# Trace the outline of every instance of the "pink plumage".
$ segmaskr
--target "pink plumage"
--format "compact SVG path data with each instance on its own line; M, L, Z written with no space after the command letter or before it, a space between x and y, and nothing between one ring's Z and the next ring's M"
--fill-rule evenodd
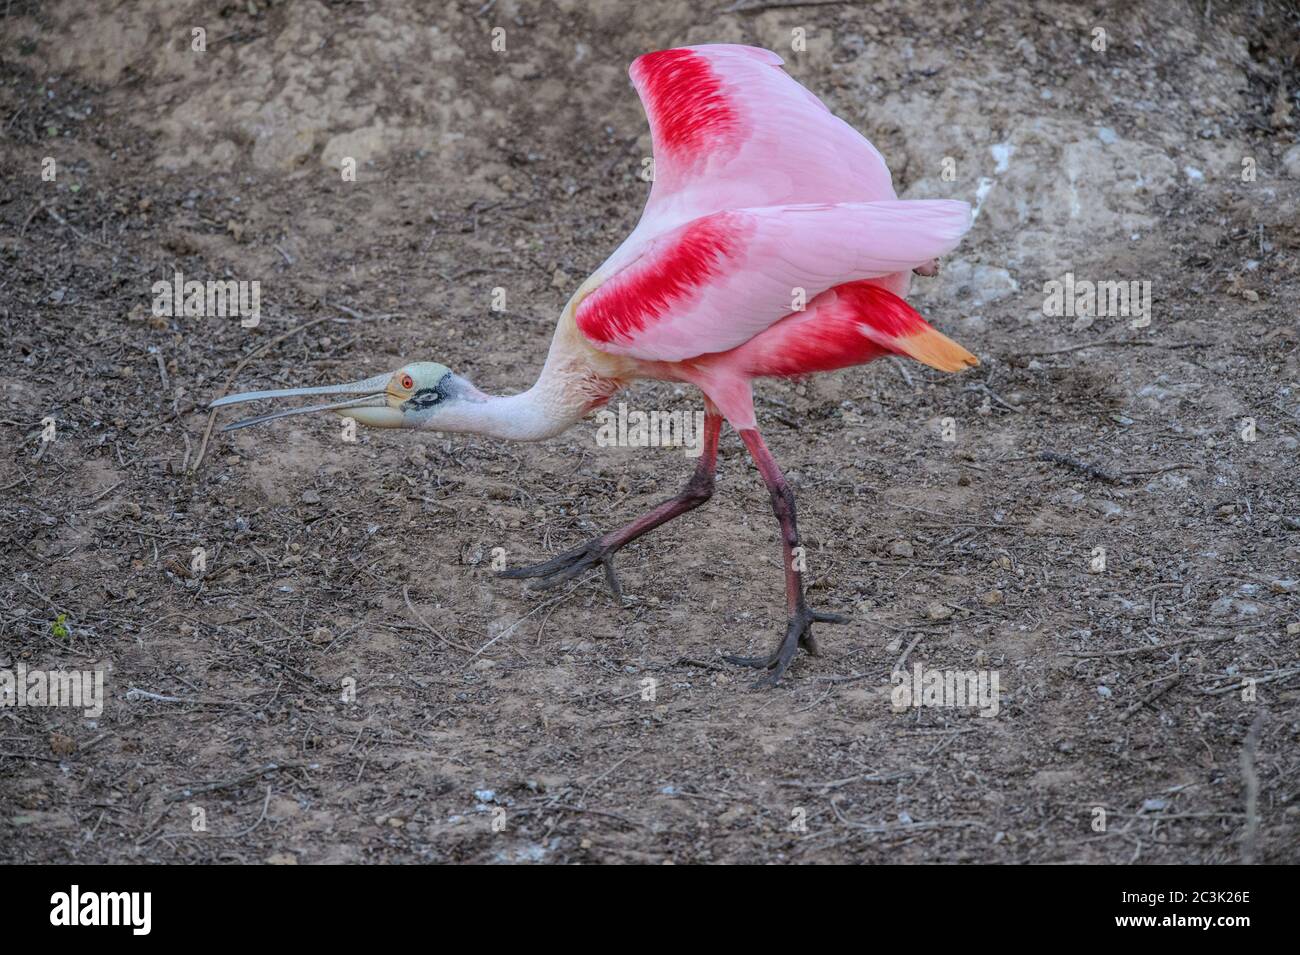
M781 70L782 59L771 51L736 45L708 45L645 54L632 63L629 72L650 122L656 172L645 218L682 221L717 210L810 202L872 201L896 198L888 169L879 152L854 129L830 113L820 100Z
M794 556L798 543L792 493L757 429L751 382L765 376L795 376L859 365L887 354L906 355L948 372L976 364L974 356L932 328L904 300L913 270L934 275L938 258L954 249L972 223L968 204L949 200L898 200L885 162L873 146L785 73L775 53L738 46L705 46L646 54L629 69L649 120L655 154L655 180L639 225L581 289L572 304L574 327L594 349L632 363L622 376L677 379L697 385L708 399L707 449L687 490L635 522L567 555L515 574L559 580L598 554L616 590L609 553L700 503L711 493L721 417L738 430L769 488L782 533L789 626L776 651L764 657L730 657L731 662L768 669L764 683L775 684L800 647L813 651L812 623L846 621L808 609Z
M863 364L887 354L907 355L906 342L930 329L924 319L902 299L870 281L842 284L815 297L802 312L792 313L740 347L711 359L726 365L734 364L739 373L751 377L793 377Z
M609 275L598 289L584 299L574 315L579 329L601 350L652 361L678 361L738 347L820 293L841 284L903 273L953 249L969 225L969 207L960 201L892 201L787 205L713 212L646 240L626 265Z
M654 182L637 228L577 290L564 310L542 373L531 389L514 395L487 395L437 362L412 362L393 374L336 385L227 395L215 404L304 395L355 396L347 400L270 414L232 425L239 427L317 410L333 410L373 426L475 432L512 440L541 440L564 431L639 377L693 383L705 394L705 424L696 472L682 492L633 521L540 564L505 571L504 576L540 578L540 586L555 586L599 565L616 595L621 594L611 557L628 543L705 502L711 497L723 418L737 430L769 489L781 532L789 624L773 654L729 661L769 670L765 683L776 683L800 647L813 651L812 623L848 621L806 607L792 492L757 429L751 383L766 376L790 377L860 365L886 354L908 356L941 370L956 371L978 362L970 353L935 330L904 300L913 272L934 275L939 257L953 250L972 223L967 203L944 200L899 200L880 152L781 69L781 58L768 51L731 44L661 51L640 56L629 70L648 117L655 154Z
M912 273L954 249L971 224L968 203L948 200L898 200L880 152L781 69L781 58L766 50L719 44L642 55L629 71L647 114L655 150L655 180L638 226L593 276L573 313L576 327L597 350L638 361L640 376L677 378L697 384L737 429L755 427L750 380L767 375L797 375L861 364L887 353L907 354L949 371L974 363L974 357L935 331L903 301ZM888 336L878 329L904 319L904 329Z

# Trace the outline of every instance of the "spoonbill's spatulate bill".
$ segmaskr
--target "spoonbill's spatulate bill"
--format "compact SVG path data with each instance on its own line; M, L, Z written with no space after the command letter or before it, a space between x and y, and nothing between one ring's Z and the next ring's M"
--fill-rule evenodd
M534 586L550 587L601 566L615 595L622 596L611 558L621 547L711 498L722 419L738 431L770 492L784 551L788 628L769 656L727 658L730 662L767 671L760 683L776 684L801 646L815 653L812 624L847 620L808 608L794 551L799 545L793 494L757 429L752 394L754 378L803 375L863 364L883 355L904 355L946 372L977 364L975 357L933 328L904 301L912 272L934 274L936 259L952 250L971 225L969 205L952 200L898 200L885 161L873 146L782 70L780 57L768 51L736 45L710 45L645 54L629 70L648 117L654 148L654 182L641 221L625 241L575 292L563 310L540 377L529 390L510 396L487 395L440 364L416 361L391 373L349 384L240 394L220 398L213 406L281 397L331 395L341 400L262 416L230 427L259 423L289 414L329 409L371 426L479 433L503 439L535 442L561 433L637 378L693 383L703 393L706 411L703 448L694 474L681 492L632 522L536 565L508 571L501 576L536 579Z

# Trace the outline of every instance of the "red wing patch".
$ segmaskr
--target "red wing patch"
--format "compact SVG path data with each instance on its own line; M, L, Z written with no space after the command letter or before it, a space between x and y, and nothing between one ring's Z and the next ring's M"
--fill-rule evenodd
M790 377L860 365L889 353L904 354L943 370L955 370L977 362L966 351L933 329L909 304L870 279L837 286L810 301L804 312L792 313L734 351L735 359L751 376Z
M635 60L630 71L645 100L658 152L661 148L667 155L658 157L688 164L701 154L729 140L738 133L742 124L735 108L723 90L723 85L705 57L689 49L674 49L645 54Z
M869 326L881 335L892 338L901 338L921 332L930 327L923 317L901 298L881 286L876 279L843 284L834 288L838 300L845 308L844 314L851 317L858 322Z
M938 370L952 372L978 365L979 361L973 354L932 327L902 299L871 281L845 284L836 289L842 301L848 301L859 317L859 321L869 329L864 331L891 351L908 356Z
M808 302L805 311L792 313L737 349L737 356L749 374L765 377L792 377L864 364L889 352L886 348L863 333L862 324L891 329L884 333L892 338L894 330L917 324L924 326L924 320L902 300L868 281L839 285Z
M581 303L575 315L576 327L593 342L627 342L674 307L688 301L695 290L737 266L740 252L751 229L742 214L720 212L693 221L652 244L646 255L609 279Z

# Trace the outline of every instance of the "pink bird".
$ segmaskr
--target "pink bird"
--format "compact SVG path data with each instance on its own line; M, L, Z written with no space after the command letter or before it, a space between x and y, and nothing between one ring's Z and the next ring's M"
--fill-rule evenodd
M623 546L711 499L722 421L737 430L768 488L782 540L789 626L771 653L762 657L726 657L732 663L766 670L759 684L775 685L801 647L816 654L812 624L848 622L845 617L808 608L796 553L799 544L794 495L757 428L751 384L758 378L798 376L860 365L884 355L907 356L946 372L977 364L977 358L933 328L904 301L912 271L933 275L937 258L951 251L972 224L968 203L942 200L898 200L881 153L782 70L780 57L770 51L737 45L710 45L649 53L636 59L629 72L649 120L654 150L654 182L639 224L617 250L578 288L564 308L541 374L531 389L515 395L491 396L436 362L414 362L388 374L348 384L245 393L221 398L212 405L302 395L352 395L342 402L290 409L228 426L234 428L308 411L331 410L371 426L477 433L521 442L547 439L571 427L637 378L688 382L704 393L704 445L697 468L682 491L635 520L541 563L503 572L502 577L538 578L534 586L551 587L599 566L621 600L612 558Z

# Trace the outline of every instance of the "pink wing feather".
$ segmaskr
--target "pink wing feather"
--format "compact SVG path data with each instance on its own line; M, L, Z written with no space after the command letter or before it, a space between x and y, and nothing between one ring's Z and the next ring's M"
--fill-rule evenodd
M656 178L640 224L595 275L601 284L581 302L575 314L578 329L600 349L646 360L677 361L736 348L828 288L847 282L870 279L902 295L911 269L953 249L970 224L969 206L959 201L897 201L884 160L871 144L780 69L781 58L768 51L738 46L707 46L647 54L634 62L630 71L650 121L655 152Z
M782 59L771 51L736 45L710 45L648 53L635 60L629 70L650 124L655 162L654 182L643 219L687 221L719 210L813 202L857 202L896 199L889 172L882 156L868 140L830 112L820 100L781 69Z
M882 202L783 206L722 211L697 219L646 242L640 254L583 300L576 312L577 326L601 350L648 360L677 361L737 347L827 289L848 282L891 275L942 255L954 248L969 225L969 209L963 202L894 200Z

